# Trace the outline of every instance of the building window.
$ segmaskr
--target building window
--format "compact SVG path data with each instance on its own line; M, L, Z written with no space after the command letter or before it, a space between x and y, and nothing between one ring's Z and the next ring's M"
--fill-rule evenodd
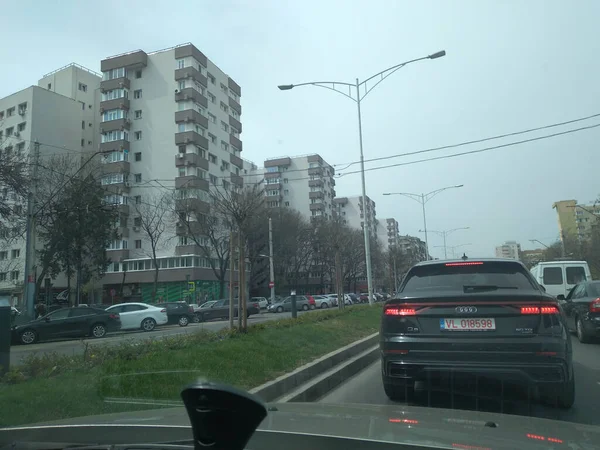
M226 94L228 94L228 89L225 85L221 83L220 86L221 90Z
M216 144L216 140L217 140L216 136L212 135L214 134L208 133L208 136L211 142L211 143Z
M226 132L229 132L229 125L222 121L221 122L221 129Z
M178 84L178 88L180 91L186 88L186 81L184 80L180 80Z
M142 90L140 89L134 91L134 99L141 99L142 97Z
M20 256L20 249L13 249L11 252L11 258L14 259L19 258Z
M135 161L139 162L140 161L142 160L142 153L140 152L136 152L135 155Z
M106 101L121 98L128 98L128 90L126 89L115 89L102 93L102 101ZM85 103L81 102L79 103L82 103L82 109L85 109Z
M137 119L141 119L142 117L142 110L136 110L134 113L134 118Z
M84 83L79 83L78 85L78 89L83 92L87 92L87 85L83 84Z
M16 271L12 271L11 274L11 279L12 281L16 281L19 280L19 276L20 272L18 270Z
M223 111L227 113L229 112L229 108L225 103L221 102L220 103L220 109Z
M52 86L52 84L50 83L48 83L47 88L49 90L51 90Z
M214 115L209 112L208 115L209 121L213 123L216 123L216 116Z
M217 157L214 155L210 153L209 154L209 161L214 164L218 163L217 162Z
M141 217L135 217L134 220L134 226L136 227L140 227L142 222L142 221Z
M24 131L26 127L26 122L22 122L17 125L17 130L20 132Z
M139 195L134 197L135 201L136 206L137 205L141 204L141 195L140 197Z
M217 185L218 181L217 177L214 175L210 175L210 184L215 185Z
M136 183L141 183L142 181L142 174L140 173L134 175L134 179Z
M82 138L81 141L81 143L80 143L82 147L85 146L85 139Z
M122 68L117 68L109 70L110 71L103 72L103 80L110 80L118 78L122 78L126 76L126 72L125 68L121 67Z
M103 177L102 176L101 183L103 185L118 184L126 181L125 177L123 173L112 173L114 174L109 174Z
M142 131L135 131L134 134L135 140L139 140L138 141L142 139Z
M127 112L126 110L118 109L113 109L111 110L105 111L102 115L102 121L104 122L121 119L126 119L127 117ZM85 124L82 120L82 128L85 128Z
M102 134L101 142L103 143L116 141L119 140L129 140L128 133L127 131L121 130L115 130Z
M183 59L178 59L177 62L177 68L179 69L183 69L185 66L185 60Z
M8 117L14 116L15 112L15 107L11 107L13 108L8 108L6 111L7 118Z
M128 161L128 152L126 151L115 151L105 155L104 160L105 163L108 163L124 161Z
M142 241L140 240L135 240L135 248L137 249L141 249L142 247Z
M207 93L208 97L211 102L211 103L215 104L216 102L216 98L212 93L208 91Z
M142 78L142 70L136 70L135 74L135 78L138 79Z
M226 142L222 141L221 142L221 149L225 151L229 151L229 146Z

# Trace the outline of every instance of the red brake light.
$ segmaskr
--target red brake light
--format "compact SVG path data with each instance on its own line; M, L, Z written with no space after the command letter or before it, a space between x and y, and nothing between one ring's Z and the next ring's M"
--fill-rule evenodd
M390 418L388 419L390 423L398 423L413 424L417 424L420 422L419 421L414 419L396 418Z
M482 265L485 263L481 262L456 262L454 263L447 263L444 265L448 267L457 266L467 266Z
M165 308L161 309L160 313L161 312L162 313L166 313L167 311L167 309L163 309Z
M415 309L411 308L401 308L389 307L385 309L384 315L391 316L414 316L416 313Z
M120 320L120 318L119 314L111 314L110 313L109 318L115 320Z
M600 311L600 298L597 298L589 304L589 312L595 313L599 313Z
M536 306L525 306L521 307L521 314L554 314L558 314L559 310L556 306L544 306L540 307Z

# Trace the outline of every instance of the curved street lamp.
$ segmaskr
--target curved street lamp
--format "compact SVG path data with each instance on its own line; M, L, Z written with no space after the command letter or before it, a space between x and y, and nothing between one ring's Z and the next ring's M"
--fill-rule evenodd
M443 237L443 241L444 253L445 259L447 259L447 250L446 239L448 235L456 231L463 230L467 230L471 228L469 227L458 227L460 228L456 228L442 231L430 230L429 231L437 234ZM424 232L424 230L419 230L419 232ZM435 246L438 247L440 246Z
M446 51L442 50L427 56L404 62L388 68L380 72L375 74L361 82L357 77L355 83L340 82L332 81L320 81L308 82L297 84L290 84L278 85L279 90L286 91L298 87L309 85L328 89L341 94L355 102L357 104L358 116L358 123L360 154L360 166L362 190L362 201L366 209L366 190L363 147L361 110L361 102L370 92L384 80L395 72L408 64L423 60L440 58L446 55ZM365 219L365 226L363 227L365 246L365 252L369 302L372 306L373 302L373 292L371 262L370 241L370 230L369 221Z

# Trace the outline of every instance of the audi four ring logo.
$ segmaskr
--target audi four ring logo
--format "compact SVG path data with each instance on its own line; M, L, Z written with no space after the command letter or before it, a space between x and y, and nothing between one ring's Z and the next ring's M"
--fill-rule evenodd
M473 313L477 312L477 308L473 306L458 306L460 307L456 307L455 310L458 313Z

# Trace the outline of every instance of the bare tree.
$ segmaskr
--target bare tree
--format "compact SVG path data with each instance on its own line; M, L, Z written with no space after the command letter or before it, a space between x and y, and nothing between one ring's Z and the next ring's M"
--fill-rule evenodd
M20 143L13 142L11 137L7 136L4 138L0 137L0 219L9 219L13 214L14 200L18 201L24 199L30 186L29 180L29 170L30 166L28 160L22 152L22 147L19 147Z
M169 240L168 230L172 229L172 225L174 221L173 212L171 208L171 196L164 193L154 193L145 197L142 202L136 203L135 210L134 225L139 227L143 237L143 241L148 244L145 248L146 255L151 259L154 271L154 275L152 297L152 303L156 302L159 273L158 253L166 245Z

